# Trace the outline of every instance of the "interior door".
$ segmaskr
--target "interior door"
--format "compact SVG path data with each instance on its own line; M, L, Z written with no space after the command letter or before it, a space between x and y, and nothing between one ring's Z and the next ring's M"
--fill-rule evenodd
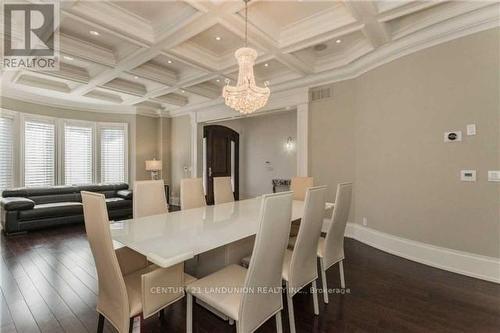
M239 134L235 131L227 127L218 125L209 125L204 127L203 136L206 143L206 163L205 167L206 191L206 198L207 204L214 204L213 177L219 177L232 176L234 199L239 200Z

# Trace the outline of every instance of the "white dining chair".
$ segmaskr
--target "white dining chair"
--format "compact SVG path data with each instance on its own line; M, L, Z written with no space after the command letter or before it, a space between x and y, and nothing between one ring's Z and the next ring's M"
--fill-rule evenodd
M202 178L185 178L181 179L180 188L180 204L182 210L202 207L206 206L206 202L203 187L203 183Z
M290 185L290 189L293 193L293 199L296 200L304 201L307 189L314 186L314 181L313 177L292 177Z
M149 180L147 181L135 181L133 188L133 217L136 218L153 215L168 213L168 206L166 202L166 199L163 180ZM127 247L121 247L115 249L118 260L123 273L126 274L145 267L149 264L145 256Z
M282 277L286 284L287 301L291 333L295 333L295 326L293 302L293 296L310 283L312 283L312 291L314 311L314 315L319 315L319 310L316 281L318 277L317 266L317 253L318 243L321 233L324 212L326 192L326 186L309 187L305 194L304 213L293 250L288 249L286 250L283 264Z
M163 180L148 180L144 181L135 181L133 188L133 214L134 218L139 218L141 217L168 213L168 205L166 201L165 189Z
M295 200L304 201L305 199L306 192L308 188L313 187L314 181L313 177L292 177L290 185L290 189L293 193L293 199ZM293 221L291 226L290 237L294 237L297 236L300 225L300 221Z
M345 231L350 209L352 193L352 183L342 183L337 186L336 197L333 213L330 221L324 221L329 223L325 238L321 237L318 243L317 256L319 258L322 278L323 297L325 303L328 303L328 292L326 276L326 270L335 264L339 263L340 278L341 284L341 288L345 288L345 282L343 265L343 261L345 257L344 252L344 239Z
M270 318L275 316L277 332L282 333L281 311L283 307L281 290L282 282L282 265L287 244L290 225L292 201L292 192L282 192L280 193L264 195L262 198L259 229L257 233L253 253L248 270L238 265L230 265L201 279L187 286L187 332L192 333L192 312L193 296L224 314L236 322L236 331L240 333L253 332ZM228 289L228 293L217 291Z
M97 310L99 314L98 332L103 332L104 322L106 318L120 333L132 331L133 318L141 314L146 318L151 316L184 297L182 265L177 265L175 269L170 268L164 269L150 263L144 268L124 274L118 261L117 256L113 247L105 198L103 194L81 191L85 225L87 236L97 269L98 281ZM167 293L157 293L158 288L171 291Z
M214 200L215 204L219 204L223 203L232 202L234 201L234 194L232 188L231 181L231 177L213 177Z

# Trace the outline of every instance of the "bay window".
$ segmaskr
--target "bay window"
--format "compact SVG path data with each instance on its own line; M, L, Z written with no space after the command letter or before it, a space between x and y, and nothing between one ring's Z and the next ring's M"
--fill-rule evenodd
M62 119L15 112L10 110L0 109L0 197L2 191L6 189L20 186L31 187L37 187L57 185L75 185L97 183L128 182L128 123L103 123Z

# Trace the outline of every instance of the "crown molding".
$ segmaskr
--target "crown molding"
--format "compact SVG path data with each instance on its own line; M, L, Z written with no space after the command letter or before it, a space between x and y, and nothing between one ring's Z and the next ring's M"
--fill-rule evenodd
M103 87L117 92L134 95L135 96L142 96L146 94L146 87L141 84L128 81L120 78L117 78L103 85Z
M188 98L182 95L173 93L170 93L163 95L152 98L153 101L158 101L156 102L164 103L177 106L183 106L187 104L188 102Z
M86 69L79 67L63 63L60 63L60 69L57 71L51 71L43 72L43 76L44 75L61 79L83 84L88 83L90 78L88 73ZM37 73L40 74L40 72L33 71L33 73Z
M84 96L87 97L96 99L109 102L116 103L121 103L124 101L123 100L120 95L116 94L114 94L102 91L96 89L85 94Z
M213 83L206 82L199 84L184 88L187 91L191 93L211 99L218 98L221 94L221 88Z
M115 56L112 50L106 49L95 45L83 40L61 33L60 32L60 37L61 53L68 54L81 59L85 59L95 63L97 63L112 67L116 65L116 61Z
M436 8L433 12L416 19L415 22L393 31L393 39L395 40L404 37L437 23L468 13L470 13L478 9L491 5L491 3L486 3L478 1L452 2L454 1L442 5L443 7Z
M169 70L164 67L149 63L146 63L135 68L131 70L130 73L158 82L168 85L175 85L178 79L177 74L173 71Z
M290 45L298 44L315 36L330 32L356 23L356 19L349 13L347 9L339 4L338 4L327 10L292 24L284 28L280 34L279 42L279 47L282 48L290 47Z
M67 93L71 91L70 87L66 83L54 80L50 80L37 76L24 73L18 76L16 80L16 84L22 85L35 88L39 88L58 92Z

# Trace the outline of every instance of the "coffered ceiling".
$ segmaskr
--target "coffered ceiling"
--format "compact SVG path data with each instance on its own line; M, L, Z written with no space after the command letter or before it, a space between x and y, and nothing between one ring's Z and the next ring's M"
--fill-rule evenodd
M240 1L206 0L165 1L65 1L61 3L60 35L61 67L57 72L10 71L2 73L2 95L50 104L86 109L122 112L143 112L153 115L173 115L195 110L201 111L204 105L222 102L221 90L226 79L234 83L237 76L237 63L233 52L244 44L244 3ZM421 48L499 25L499 3L491 1L317 1L313 0L279 1L254 0L249 3L249 45L257 50L259 55L255 69L258 84L268 81L272 92L299 87L306 87L356 76L376 66Z

